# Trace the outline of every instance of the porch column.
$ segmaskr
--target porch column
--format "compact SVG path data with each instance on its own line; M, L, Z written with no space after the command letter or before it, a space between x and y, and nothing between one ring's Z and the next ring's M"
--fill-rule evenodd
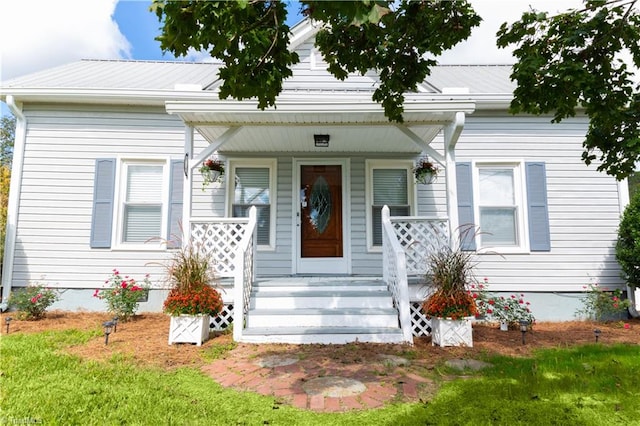
M184 154L184 166L185 176L183 190L183 208L182 221L183 239L182 244L185 245L191 240L190 226L192 197L192 167L191 167L194 149L193 144L194 128L189 125L185 125Z
M455 148L459 137L463 129L465 121L465 114L462 112L457 112L453 121L444 128L444 144L446 181L447 209L449 228L449 245L453 248L456 240L455 236L459 226L459 221L457 205L456 159Z

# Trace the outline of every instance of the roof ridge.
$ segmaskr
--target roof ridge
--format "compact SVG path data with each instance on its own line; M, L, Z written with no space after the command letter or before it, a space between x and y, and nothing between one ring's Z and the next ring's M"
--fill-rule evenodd
M154 63L177 64L183 65L185 64L202 65L206 65L210 64L215 65L221 63L216 61L207 62L180 60L179 59L173 60L155 60L133 59L108 59L86 58L82 58L79 62L104 62L127 63Z

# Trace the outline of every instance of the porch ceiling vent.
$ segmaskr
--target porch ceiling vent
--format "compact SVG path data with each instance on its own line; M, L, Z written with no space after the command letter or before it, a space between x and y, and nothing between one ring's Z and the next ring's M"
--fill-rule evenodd
M320 147L324 148L329 147L330 135L326 134L314 134L314 141L315 147Z

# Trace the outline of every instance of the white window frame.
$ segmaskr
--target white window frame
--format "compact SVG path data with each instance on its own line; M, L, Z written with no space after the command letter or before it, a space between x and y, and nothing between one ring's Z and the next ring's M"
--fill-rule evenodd
M407 171L407 192L409 207L409 216L416 216L416 187L413 177L412 170L414 166L414 160L386 160L376 159L365 161L366 182L365 195L365 204L366 238L367 250L370 252L382 252L382 246L373 246L373 240L372 217L373 191L373 169L402 169Z
M139 158L120 157L117 159L116 174L116 192L114 197L116 205L115 224L112 236L112 247L116 250L162 250L166 249L166 242L168 238L167 232L168 226L169 204L170 158L165 157ZM132 243L124 242L124 207L126 199L127 181L127 175L128 167L137 165L162 166L161 211L161 217L160 234L156 236L150 236L151 239L147 242L138 242Z
M236 168L269 168L269 188L270 200L269 245L258 245L257 248L262 251L274 251L276 248L276 216L277 194L276 188L277 180L277 159L249 159L229 158L229 168L226 198L226 207L225 209L227 217L233 217L233 207L235 192L235 185L234 178Z
M530 253L529 243L528 220L527 195L525 169L525 164L524 160L495 159L497 160L491 160L473 161L473 182L474 214L478 227L478 231L475 236L476 247L479 253L487 252L492 253ZM514 187L514 193L516 213L516 239L518 244L513 246L488 245L484 246L481 243L481 236L482 230L480 222L481 218L480 213L481 204L480 195L480 180L479 173L482 168L487 169L509 169L513 171Z

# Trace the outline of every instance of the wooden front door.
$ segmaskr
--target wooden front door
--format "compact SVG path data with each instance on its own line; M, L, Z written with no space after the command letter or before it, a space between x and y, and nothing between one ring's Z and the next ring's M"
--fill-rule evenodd
M300 254L302 258L343 258L342 179L342 165L300 165ZM333 271L329 270L325 272L331 273Z

